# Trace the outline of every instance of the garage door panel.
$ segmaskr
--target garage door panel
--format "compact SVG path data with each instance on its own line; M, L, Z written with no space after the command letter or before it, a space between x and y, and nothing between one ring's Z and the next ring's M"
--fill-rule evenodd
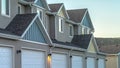
M72 68L83 68L82 57L78 56L72 56Z
M13 60L12 62L13 57L12 48L6 47L0 47L0 68L12 68L12 66Z
M94 58L92 58L88 57L87 60L87 68L95 68L95 62Z
M99 59L98 62L98 68L105 68L105 63L104 59Z
M45 53L43 52L38 51L26 50L22 50L22 68L45 68Z
M67 56L64 54L52 54L52 68L67 68Z

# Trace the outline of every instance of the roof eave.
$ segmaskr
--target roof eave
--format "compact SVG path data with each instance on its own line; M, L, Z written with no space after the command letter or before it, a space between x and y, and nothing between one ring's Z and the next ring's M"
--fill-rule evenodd
M99 55L103 55L106 56L108 54L106 53L100 52L96 53Z
M34 2L28 2L23 0L19 0L18 2L23 4L26 5L34 4Z
M63 45L59 44L61 45L56 45L54 42L54 47L58 47L68 49L81 51L82 52L86 52L88 50L84 49L71 46L67 46Z
M13 35L8 34L0 33L0 37L10 39L16 40L21 39L21 36Z

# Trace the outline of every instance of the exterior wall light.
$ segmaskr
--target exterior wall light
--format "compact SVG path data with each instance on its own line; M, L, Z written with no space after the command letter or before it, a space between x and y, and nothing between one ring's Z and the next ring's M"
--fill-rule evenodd
M21 50L16 50L17 55L18 54L21 53Z

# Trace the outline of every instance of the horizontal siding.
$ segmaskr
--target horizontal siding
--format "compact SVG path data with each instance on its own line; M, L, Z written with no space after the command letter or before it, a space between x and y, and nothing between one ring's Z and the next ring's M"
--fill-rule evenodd
M45 39L39 27L36 23L33 23L32 25L26 33L24 37L23 38L27 40L36 41L37 42L46 43Z

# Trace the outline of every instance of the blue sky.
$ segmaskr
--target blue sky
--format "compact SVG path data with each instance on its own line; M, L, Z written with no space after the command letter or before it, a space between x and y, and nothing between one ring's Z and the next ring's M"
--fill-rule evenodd
M92 22L94 26L95 30L94 36L97 37L120 37L120 0L47 0L48 3L64 3L66 9L77 9L88 8L91 18Z

